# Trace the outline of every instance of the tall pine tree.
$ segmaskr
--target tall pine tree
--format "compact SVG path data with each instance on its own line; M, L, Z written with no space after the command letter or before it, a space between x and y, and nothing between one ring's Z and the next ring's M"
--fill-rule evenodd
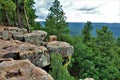
M66 21L66 17L61 5L60 6L60 1L56 0L53 2L53 4L50 8L49 10L50 12L47 17L46 20L46 24L45 22L47 33L48 31L49 35L57 35L59 39L60 38L65 34L68 34L69 33L68 24Z
M87 22L82 30L82 34L81 34L83 38L83 42L89 42L91 39L91 32L93 28L92 23L89 21L87 21Z

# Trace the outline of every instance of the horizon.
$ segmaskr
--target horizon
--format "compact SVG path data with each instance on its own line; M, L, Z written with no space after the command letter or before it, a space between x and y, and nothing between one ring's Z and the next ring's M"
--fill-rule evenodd
M85 22L90 21L94 23L120 23L120 0L100 0L102 1L94 0L76 0L78 1L74 0L75 1L71 0L67 0L65 1L63 0L59 0L62 6L62 8L65 13L65 15L67 18L66 22ZM46 18L49 12L48 9L51 7L52 3L54 0L46 0L48 1L44 0L34 0L36 3L34 8L36 9L36 15L39 17L34 20L37 21L45 21ZM89 4L90 3L92 4Z
M92 23L103 23L114 24L120 24L120 21L119 23L115 22L93 22L89 21ZM87 23L85 22L66 22L69 23ZM35 21L38 22L46 22L44 21Z

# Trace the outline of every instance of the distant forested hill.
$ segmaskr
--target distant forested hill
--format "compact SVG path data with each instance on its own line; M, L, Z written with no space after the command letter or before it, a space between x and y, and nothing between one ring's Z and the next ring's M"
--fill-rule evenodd
M120 23L92 23L93 27L93 29L92 33L95 37L96 33L96 29L99 29L103 26L108 26L108 27L113 33L115 37L116 37L120 36ZM85 24L85 23L71 22L67 23L69 24L69 28L71 29L71 35L80 35L80 33ZM44 22L40 22L41 25L44 26L46 26L44 24L46 23Z

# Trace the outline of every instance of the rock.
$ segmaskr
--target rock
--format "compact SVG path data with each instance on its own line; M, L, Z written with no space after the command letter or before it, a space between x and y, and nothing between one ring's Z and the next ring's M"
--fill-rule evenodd
M37 46L26 43L19 45L19 49L21 50L20 54L20 58L23 59L28 59L34 64L37 66L42 67L46 66L50 64L50 59L47 49L42 49L41 47L37 47ZM44 48L45 48L45 47L44 46Z
M57 36L55 35L51 35L50 38L50 42L55 41L57 41Z
M27 30L23 28L13 27L0 27L1 31L0 29L0 38L5 40L9 40L13 39L16 35L22 35L28 32L27 31Z
M0 58L0 63L4 61L12 61L14 59L10 58Z
M0 27L0 58L11 58L17 60L23 59L27 59L31 61L34 64L40 67L42 67L46 66L50 64L50 58L48 53L60 53L63 57L67 57L71 55L74 51L73 46L72 46L69 44L65 42L59 41L57 41L57 36L53 35L50 36L50 42L45 42L45 39L47 35L47 32L40 30L36 30L30 33L27 33L27 30L23 28L22 29L17 27L6 27L2 26L4 27ZM7 41L8 40L10 41Z
M86 78L83 80L94 80L94 78Z
M66 42L56 41L51 41L53 42L48 42L47 47L48 50L50 54L53 53L59 53L64 57L66 57L72 55L74 52L74 50L73 46L72 46Z
M23 28L13 27L0 27L1 31L0 29L0 39L9 40L13 40L11 39L15 40L19 40L23 42L26 42L34 44L38 46L42 46L40 45L45 46L46 44L46 42L44 41L47 35L47 32L40 30L36 30L31 33L27 33L27 30Z
M46 45L46 42L44 42L45 39L47 35L48 34L44 31L40 30L36 30L31 33L28 33L24 35L24 39L26 43L27 42L34 44L38 46L42 46Z
M0 57L3 58L12 58L16 60L23 59L27 59L31 61L31 62L37 66L42 67L46 66L50 64L50 59L47 49L43 46L39 47L35 45L29 43L25 43L17 40L7 41L1 40L0 38L0 45L1 43L0 48Z
M9 38L9 32L6 30L5 29L2 33L2 36L4 40L8 40Z
M40 68L34 66L30 61L26 60L14 60L10 61L5 61L1 63L0 64L0 80L53 80L53 79L47 72Z

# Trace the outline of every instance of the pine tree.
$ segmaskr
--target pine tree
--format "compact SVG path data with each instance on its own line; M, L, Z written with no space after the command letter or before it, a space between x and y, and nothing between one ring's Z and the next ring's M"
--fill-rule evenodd
M83 42L89 42L91 38L91 31L93 28L92 23L89 21L87 21L87 22L82 30L82 34L81 34L83 38Z
M46 20L46 24L45 22L47 33L48 31L49 35L57 35L59 39L62 35L67 34L69 33L68 24L66 21L65 13L64 13L61 4L60 6L60 1L56 0L53 2L53 4L50 8L49 10L50 12L47 17Z
M119 38L118 36L116 45L120 47L120 36Z
M35 14L35 9L32 7L34 7L33 5L35 4L34 0L0 0L0 23L1 25L14 26L22 28L26 28L28 31L29 33L29 29L33 30L36 29L40 29L40 24L39 24L35 22L35 18L37 18L37 16Z
M10 1L12 0L8 0L2 1L4 0L0 0L0 19L1 17L0 21L3 25L7 25L7 26L11 25L11 21L12 23L11 19L13 16L13 12L14 12L16 7L14 3L15 2ZM12 16L12 17L11 18L11 16Z
M107 26L103 26L102 29L97 30L96 46L96 51L95 49L96 56L94 60L95 66L95 67L97 70L99 77L99 79L106 80L119 80L118 75L119 77L119 73L120 74L118 69L115 63L118 62L115 58L116 56L117 55L114 47L115 47L114 38L112 33L108 28Z
M89 42L91 43L89 44L92 44L92 46L85 45L87 44L82 41L83 37L79 37L81 36L75 38L73 42L75 43L73 43L75 51L75 52L72 57L74 60L69 68L71 74L77 79L83 78L83 79L87 77L91 77L95 79L96 80L118 80L120 79L119 74L120 76L120 58L119 60L120 54L120 48L116 46L115 47L114 41L115 43L114 38L112 32L106 27L108 26L103 26L101 29L97 30L97 36ZM117 42L119 42L118 40Z

